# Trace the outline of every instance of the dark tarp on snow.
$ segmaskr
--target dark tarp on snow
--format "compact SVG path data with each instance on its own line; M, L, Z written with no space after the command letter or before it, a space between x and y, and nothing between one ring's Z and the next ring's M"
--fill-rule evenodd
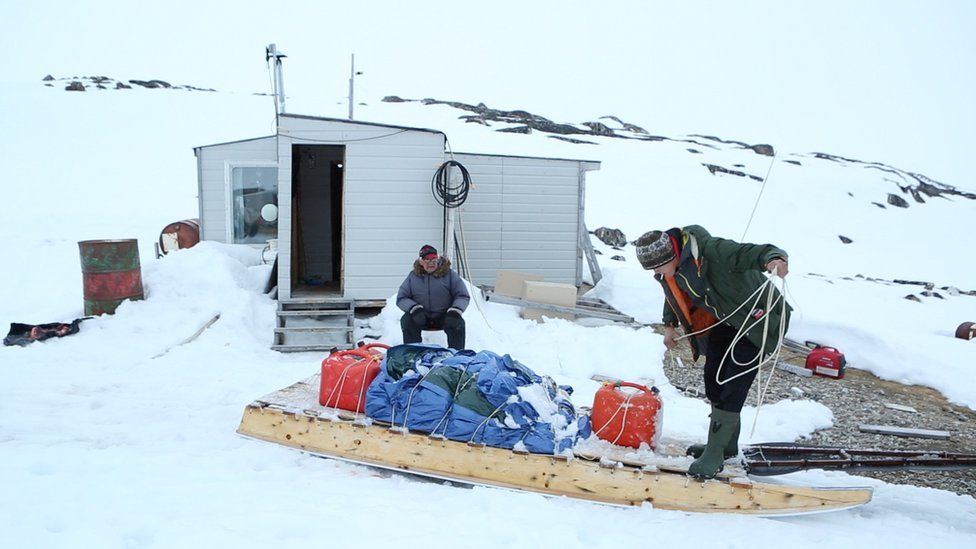
M450 439L511 449L520 443L530 452L551 454L571 448L577 438L589 436L589 418L578 419L569 398L572 388L556 386L551 379L541 377L509 356L500 356L489 351L456 351L433 345L409 344L392 347L387 352L380 372L367 391L365 411L369 417L411 430L443 435ZM546 394L548 410L545 417L519 395L519 390L537 384L535 394Z
M11 323L9 332L2 342L6 346L25 346L37 341L42 341L54 337L63 337L75 334L80 331L80 323L94 317L84 317L73 320L69 323L49 323L37 325L18 323Z

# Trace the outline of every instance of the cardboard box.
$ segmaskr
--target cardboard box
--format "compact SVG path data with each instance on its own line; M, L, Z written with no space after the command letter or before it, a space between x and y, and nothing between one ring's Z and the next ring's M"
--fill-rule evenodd
M523 283L525 290L522 299L539 303L544 303L568 307L576 306L577 292L576 287L570 284L536 281L526 281ZM522 310L522 318L540 321L543 316L551 318L559 318L571 320L575 318L574 314L527 307Z
M543 276L531 273L527 273L508 270L498 270L496 274L494 293L501 295L518 298L523 298L525 290L524 285L525 281L543 281Z

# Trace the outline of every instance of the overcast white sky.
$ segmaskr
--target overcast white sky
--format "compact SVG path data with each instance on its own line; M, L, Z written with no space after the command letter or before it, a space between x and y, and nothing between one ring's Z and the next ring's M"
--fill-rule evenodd
M262 2L167 1L150 3L112 1L3 1L0 36L4 57L0 80L34 80L44 76L103 75L122 79L153 78L244 93L269 90L262 49L273 41L286 53L286 90L302 114L345 116L349 54L355 51L360 71L357 97L370 102L389 94L482 102L499 108L524 109L564 122L581 122L612 113L662 135L703 133L752 142L768 142L787 152L821 151L892 164L974 191L976 186L967 165L976 117L973 92L976 70L976 2L834 1L671 2L501 1L478 3L452 1Z

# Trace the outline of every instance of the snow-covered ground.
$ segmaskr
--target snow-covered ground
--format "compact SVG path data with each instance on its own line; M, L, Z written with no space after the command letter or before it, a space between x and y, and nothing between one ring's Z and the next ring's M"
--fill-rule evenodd
M788 477L801 484L875 487L874 501L858 509L815 516L773 519L618 508L487 488L461 488L308 456L285 448L240 438L234 431L247 402L316 372L322 355L270 352L275 303L260 292L269 271L255 251L211 243L155 260L151 248L163 225L197 215L195 146L271 134L274 115L269 100L244 87L216 93L138 89L69 93L40 85L41 72L28 78L0 77L4 171L2 217L6 260L0 275L0 322L50 323L83 316L77 241L106 238L139 238L147 300L123 304L116 314L84 322L79 335L0 352L0 547L237 547L386 544L410 547L513 546L624 547L642 545L772 546L972 547L976 542L976 501L972 496L884 483L839 473L809 472ZM597 138L598 145L570 145L538 135L503 134L456 120L461 113L447 107L380 103L381 96L418 94L517 109L576 124L613 113L654 133L703 131L700 125L676 127L674 114L663 128L628 101L617 113L610 95L592 107L559 102L551 113L537 95L474 90L413 81L404 88L374 76L356 119L444 130L455 150L601 160L602 169L588 175L586 224L621 228L631 240L647 230L696 223L723 237L742 238L762 185L750 179L709 174L702 161L770 178L744 240L775 243L791 253L787 289L796 312L789 336L838 346L854 365L888 379L931 386L956 402L976 409L976 344L951 337L962 321L976 321L976 297L946 293L912 302L902 298L922 288L856 278L924 280L965 290L976 290L976 259L967 246L976 200L934 199L905 208L877 208L902 180L884 172L812 158L809 151L777 147L776 160L726 144L691 155L687 143L647 143ZM466 311L469 347L510 353L528 366L575 388L574 401L588 405L597 387L591 374L654 379L665 401L664 436L684 443L701 439L706 427L707 405L679 394L662 374L663 340L651 330L552 321L541 324L525 321L509 306L481 302ZM630 246L614 251L594 240L605 277L593 292L643 322L660 320L661 289L637 263ZM762 407L752 441L797 439L832 423L829 408L799 399ZM359 333L381 334L388 343L399 342L398 311L390 304ZM319 108L318 88L293 85L290 112L342 116ZM931 175L960 172L914 156L907 167L880 156L894 166ZM167 78L123 63L114 78ZM221 318L191 344L178 344L219 312ZM971 181L942 181L976 193ZM742 422L750 426L757 410L746 408ZM745 138L758 132L750 128L724 138ZM822 151L856 158L849 148ZM103 72L90 57L83 66Z

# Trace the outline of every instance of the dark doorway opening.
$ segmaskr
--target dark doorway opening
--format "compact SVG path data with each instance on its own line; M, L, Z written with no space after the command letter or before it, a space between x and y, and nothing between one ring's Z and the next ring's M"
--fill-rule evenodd
M342 207L345 147L340 145L292 145L292 204L291 275L293 296L304 293L325 293L342 295Z

